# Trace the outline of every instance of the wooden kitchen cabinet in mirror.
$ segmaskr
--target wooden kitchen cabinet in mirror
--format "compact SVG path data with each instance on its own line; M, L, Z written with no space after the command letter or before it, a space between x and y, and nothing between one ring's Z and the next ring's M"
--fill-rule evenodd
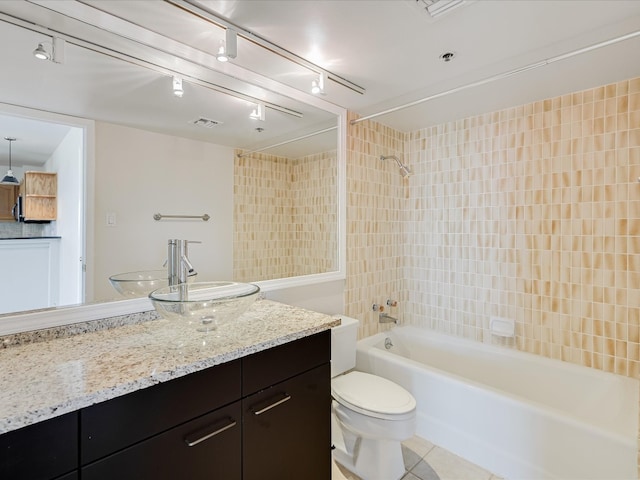
M56 220L57 216L57 174L49 172L26 171L20 186L20 194L23 200L23 215L25 221L49 221Z
M9 185L0 185L0 221L14 221L13 210L16 200L18 194L18 190L17 186Z

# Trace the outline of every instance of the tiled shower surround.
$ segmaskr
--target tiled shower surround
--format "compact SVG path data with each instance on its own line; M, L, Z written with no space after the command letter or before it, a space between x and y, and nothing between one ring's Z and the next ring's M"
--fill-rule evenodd
M403 296L401 317L405 322L480 341L500 343L520 350L640 379L640 78L621 82L402 134L370 120L348 128L348 259L346 313L364 320L360 333L363 337L378 331L377 317L367 310L369 302L382 299L390 292ZM514 319L516 323L516 340L502 341L488 332L491 317ZM378 161L378 155L397 155L414 170L414 176L403 182L398 171Z
M336 192L337 164L335 151L292 159L260 153L255 153L239 158L235 155L234 174L234 279L241 281L254 281L331 271L337 268L336 248L338 235L335 229L337 213Z

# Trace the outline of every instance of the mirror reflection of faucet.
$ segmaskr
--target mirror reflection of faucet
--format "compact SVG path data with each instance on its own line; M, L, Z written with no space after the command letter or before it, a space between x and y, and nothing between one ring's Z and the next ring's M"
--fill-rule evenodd
M188 244L197 243L203 243L199 241L195 241L178 239L169 239L168 243L167 268L168 280L170 286L186 283L188 278L197 274L188 257Z

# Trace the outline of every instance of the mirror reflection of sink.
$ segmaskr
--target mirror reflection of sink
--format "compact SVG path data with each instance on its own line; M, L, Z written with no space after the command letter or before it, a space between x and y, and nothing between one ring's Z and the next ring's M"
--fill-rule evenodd
M206 332L215 330L221 325L233 321L242 315L258 297L260 288L255 284L219 281L217 282L197 282L164 287L153 291L149 296L156 311L163 317L170 320L185 320L196 326L197 330Z
M113 275L109 278L111 285L122 295L128 298L135 298L147 296L152 291L162 287L168 286L168 276L166 268L165 270L154 270L130 272Z

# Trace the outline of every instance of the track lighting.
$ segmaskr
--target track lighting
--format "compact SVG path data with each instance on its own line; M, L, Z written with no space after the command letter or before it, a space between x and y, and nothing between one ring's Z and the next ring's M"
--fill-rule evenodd
M230 59L236 58L237 54L237 32L228 28L225 31L225 40L220 40L220 45L218 51L216 54L217 61L226 62Z
M9 141L9 168L7 173L2 180L0 184L7 185L19 185L18 179L14 176L12 171L11 156L11 146L12 142L16 140L16 138L10 137L5 137L5 140Z
M33 51L33 55L38 59L43 60L49 60L55 63L64 63L64 52L65 40L57 37L53 37L51 42L42 42L38 43L37 48Z
M184 94L183 85L182 79L174 75L173 80L173 94L177 97L181 98Z
M262 103L258 103L255 109L249 115L251 119L259 120L261 121L265 121L265 105Z
M51 56L49 52L44 48L44 44L43 43L39 43L37 47L33 52L33 54L37 59L44 60L50 60Z
M318 79L313 80L312 83L311 93L317 95L324 95L325 93L324 88L325 84L326 74L323 72L319 74Z

